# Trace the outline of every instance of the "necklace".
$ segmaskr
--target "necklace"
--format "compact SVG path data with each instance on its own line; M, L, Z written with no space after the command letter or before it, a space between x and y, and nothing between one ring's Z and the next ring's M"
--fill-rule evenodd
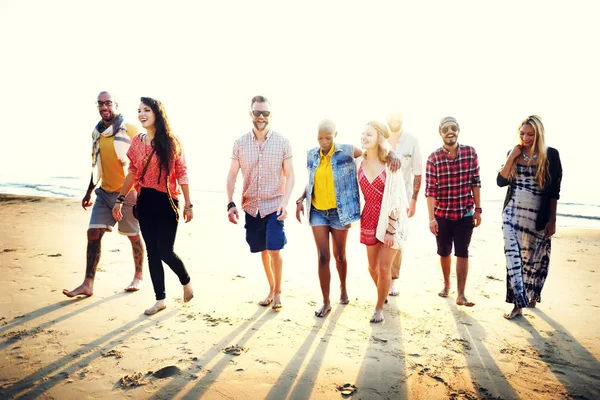
M525 161L536 160L538 156L538 154L535 154L532 156L531 157L527 155L524 153L522 153L522 156Z

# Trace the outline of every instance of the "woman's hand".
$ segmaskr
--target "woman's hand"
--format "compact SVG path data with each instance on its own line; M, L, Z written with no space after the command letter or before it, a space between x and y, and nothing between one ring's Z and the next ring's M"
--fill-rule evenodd
M391 248L394 244L395 240L394 235L390 233L386 233L384 237L384 244L383 242L384 247L389 248Z
M114 218L116 221L120 221L123 217L121 210L122 208L122 203L115 203L115 204L112 210L112 214Z
M301 215L304 216L304 206L303 201L295 204L297 205L296 209L296 218L301 224Z
M509 155L509 159L516 160L522 153L521 145L516 145L513 149Z
M193 209L189 208L190 209L184 209L183 215L185 223L190 222L193 218Z
M556 225L555 221L550 220L546 225L544 229L545 238L549 238L555 234L556 230Z

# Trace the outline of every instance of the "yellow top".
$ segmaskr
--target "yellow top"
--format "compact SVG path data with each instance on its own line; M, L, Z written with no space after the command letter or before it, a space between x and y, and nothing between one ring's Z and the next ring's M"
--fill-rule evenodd
M123 167L120 160L118 158L114 146L114 136L109 137L105 137L101 135L99 145L102 170L102 177L101 188L107 192L110 193L120 192L124 182L125 177ZM125 125L128 136L132 139L140 130L133 124L126 123Z
M331 160L332 155L335 150L333 144L330 150L325 156L321 150L320 152L321 158L320 163L315 172L314 181L314 186L312 200L312 205L319 210L327 210L337 208Z

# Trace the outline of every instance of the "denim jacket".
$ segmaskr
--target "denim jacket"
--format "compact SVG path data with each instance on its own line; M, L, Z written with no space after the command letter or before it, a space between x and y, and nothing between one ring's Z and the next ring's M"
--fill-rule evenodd
M342 224L347 225L355 221L360 219L360 206L359 191L356 173L356 165L354 159L354 145L340 144L334 143L334 152L331 159L335 194L336 198L338 215ZM320 151L320 146L307 151L307 167L309 178L306 188L306 194L308 214L309 216L312 206L312 194L314 186L314 182L315 172L320 163L321 158Z

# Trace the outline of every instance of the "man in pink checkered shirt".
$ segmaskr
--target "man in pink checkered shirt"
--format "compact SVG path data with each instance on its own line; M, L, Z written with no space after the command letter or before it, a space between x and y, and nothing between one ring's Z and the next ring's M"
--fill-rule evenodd
M241 208L245 213L246 240L252 253L261 253L262 261L270 288L268 296L258 303L263 306L272 304L272 309L276 311L282 308L281 298L282 258L280 251L287 242L284 229L284 220L287 216L287 207L294 183L294 175L292 161L292 151L288 139L270 128L271 107L267 98L263 96L256 96L252 99L250 115L253 123L253 129L236 140L233 147L230 170L227 178L228 218L231 223L237 224L239 219L237 207L233 201L233 195L238 174L241 168L243 179L243 184Z
M475 148L465 145L459 145L458 140L460 129L458 122L454 117L445 117L439 123L439 133L443 141L443 145L429 156L426 165L426 193L429 216L429 230L435 235L444 279L444 287L438 296L447 297L450 290L451 253L453 244L456 258L457 294L456 304L471 307L476 304L467 300L465 293L465 289L468 272L468 251L473 229L481 224L480 189L481 185L478 158Z

